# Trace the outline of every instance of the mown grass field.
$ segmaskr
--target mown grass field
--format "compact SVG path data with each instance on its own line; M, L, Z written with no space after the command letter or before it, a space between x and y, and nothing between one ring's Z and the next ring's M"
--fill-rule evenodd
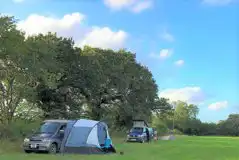
M173 141L159 141L156 143L146 144L124 143L120 140L115 140L116 146L117 151L123 151L125 155L114 154L116 155L105 155L97 156L93 155L89 156L73 155L64 155L66 156L58 155L32 154L26 155L28 154L21 153L17 146L13 146L9 144L1 144L0 149L0 160L97 160L159 160L239 160L239 138L227 137L188 137L179 137Z

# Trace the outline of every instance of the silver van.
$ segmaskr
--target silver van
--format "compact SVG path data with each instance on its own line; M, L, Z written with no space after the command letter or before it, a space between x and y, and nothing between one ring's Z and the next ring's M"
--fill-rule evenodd
M25 138L23 144L23 148L26 153L39 152L44 152L53 154L57 153L60 149L61 144L64 137L64 132L68 121L66 120L48 120L44 121L40 128L31 135Z

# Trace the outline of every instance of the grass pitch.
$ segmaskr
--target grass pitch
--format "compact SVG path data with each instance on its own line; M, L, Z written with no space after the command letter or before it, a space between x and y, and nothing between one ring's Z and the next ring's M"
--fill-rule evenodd
M102 155L98 156L94 155L63 155L65 156L59 155L31 154L26 154L21 151L18 145L13 145L9 143L0 143L0 159L3 160L60 160L123 160L239 160L239 138L227 137L190 137L185 136L181 137L177 137L177 139L173 141L163 141L153 142L149 144L127 143L123 143L123 141L118 139L113 140L115 144L118 152L123 151L125 155L119 155L119 153L114 155Z

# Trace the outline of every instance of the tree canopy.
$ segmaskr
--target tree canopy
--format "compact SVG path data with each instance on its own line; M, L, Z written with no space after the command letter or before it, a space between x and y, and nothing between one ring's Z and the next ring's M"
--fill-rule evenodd
M1 33L0 37L1 87L1 105L0 113L2 122L10 123L16 115L29 116L18 109L24 107L28 102L31 110L42 111L42 118L73 118L86 117L98 120L104 120L108 122L113 126L125 127L131 125L131 121L136 118L141 118L150 121L151 119L152 111L170 109L169 105L165 99L158 98L158 87L149 69L137 62L136 55L124 49L121 49L117 51L109 49L94 48L87 46L80 48L75 47L73 39L60 37L55 33L41 34L25 37L24 33L16 29L16 23L13 17L9 17L1 16L0 21L1 25L0 29ZM26 112L30 114L34 112Z

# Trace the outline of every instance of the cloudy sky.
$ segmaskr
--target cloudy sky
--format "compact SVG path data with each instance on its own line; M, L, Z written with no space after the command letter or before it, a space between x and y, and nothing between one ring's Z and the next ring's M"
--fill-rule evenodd
M73 37L77 46L83 46L86 44L97 47L117 49L124 48L136 53L138 61L150 68L159 86L160 91L158 96L170 98L172 101L181 100L196 104L200 107L200 113L199 118L204 121L217 121L225 118L231 113L237 113L239 109L239 5L238 0L0 0L0 12L6 14L15 16L18 20L18 28L24 31L29 35L40 33L45 33L49 31L57 32L59 35Z

